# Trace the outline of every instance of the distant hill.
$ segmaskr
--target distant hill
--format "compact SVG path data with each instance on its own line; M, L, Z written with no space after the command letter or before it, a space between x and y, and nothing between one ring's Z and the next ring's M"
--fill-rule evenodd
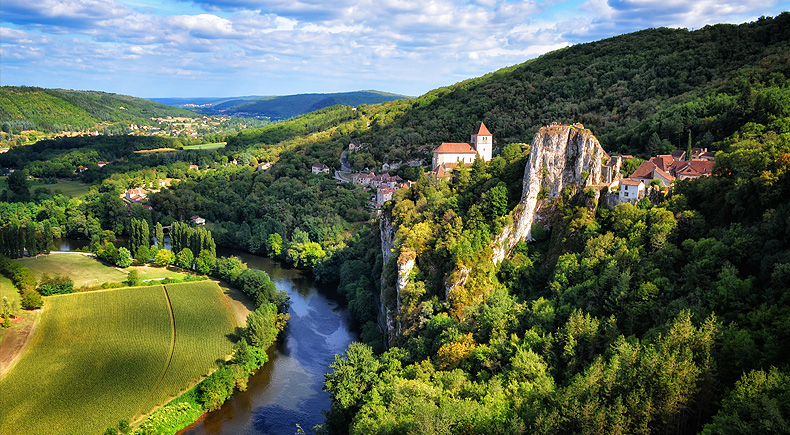
M357 106L365 104L374 104L408 98L406 96L376 91L354 91L354 92L319 94L320 93L279 96L255 96L224 98L156 98L152 100L165 104L169 104L187 108L205 114L221 114L242 117L270 118L274 120L280 120L287 119L327 107L335 105Z
M23 130L59 131L86 128L96 128L99 124L114 123L131 123L144 124L149 123L151 117L196 117L196 113L141 98L105 92L39 88L31 87L1 86L0 91L0 126L4 131Z

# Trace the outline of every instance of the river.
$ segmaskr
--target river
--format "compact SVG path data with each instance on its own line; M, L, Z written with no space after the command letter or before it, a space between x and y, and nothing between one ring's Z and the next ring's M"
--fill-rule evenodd
M309 435L312 427L324 421L322 410L329 409L330 401L328 393L322 391L324 376L337 353L342 353L352 341L358 339L356 332L352 331L348 311L340 305L334 288L322 286L314 281L309 273L294 269L284 268L279 263L269 259L233 250L218 248L218 255L236 255L250 267L266 271L275 283L278 289L286 291L290 297L290 319L288 327L277 343L269 349L269 360L260 371L250 378L247 392L237 392L218 410L207 414L205 419L178 433L191 435L240 434L284 434L293 435L300 426Z

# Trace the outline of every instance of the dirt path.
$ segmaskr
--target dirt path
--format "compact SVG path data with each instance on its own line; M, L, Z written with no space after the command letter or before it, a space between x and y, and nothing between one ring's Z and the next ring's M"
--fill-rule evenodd
M37 328L41 315L41 309L37 310L32 320L19 316L12 324L11 330L6 331L0 341L0 379L13 368L20 358L31 341ZM19 323L14 325L15 321Z

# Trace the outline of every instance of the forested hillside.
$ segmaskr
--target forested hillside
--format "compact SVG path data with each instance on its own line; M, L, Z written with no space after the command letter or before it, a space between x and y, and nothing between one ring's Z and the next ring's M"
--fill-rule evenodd
M79 130L83 128L96 128L98 124L105 123L130 122L147 124L150 117L163 117L172 116L195 117L195 113L183 109L167 106L147 100L123 95L93 91L81 91L32 87L22 87L2 86L0 90L0 125L5 132L16 132L26 130L36 130L54 132L69 130Z
M336 360L325 381L334 403L323 430L329 433L785 433L790 425L790 114L788 110L788 13L742 26L713 26L693 32L662 29L646 31L555 52L518 67L436 92L433 101L405 111L386 127L374 127L364 137L392 144L410 135L421 140L449 125L465 133L481 119L500 141L500 156L457 170L451 179L420 178L411 189L400 190L381 217L396 228L390 260L382 265L381 239L363 238L341 270L340 291L358 301L365 286L380 291L382 307L396 313L388 350L355 343ZM531 127L553 121L582 121L609 149L643 152L647 134L657 133L670 141L649 152L673 150L688 135L717 151L713 177L677 182L665 197L607 208L598 203L592 190L570 186L552 203L556 211L532 227L533 241L521 241L503 262L492 263L492 241L513 218L513 210L520 198L527 150L515 142L528 142ZM578 57L593 69L586 82L568 66ZM481 107L471 103L478 97L486 103ZM435 139L448 141L449 130ZM373 154L392 149L371 147Z
M372 118L370 131L359 140L374 144L369 152L375 160L427 157L428 152L442 141L464 141L478 122L484 121L500 147L507 143L528 141L540 126L555 122L570 123L579 122L592 129L606 150L633 153L665 151L684 146L689 131L695 144L707 146L732 134L746 121L771 124L773 113L787 114L790 109L790 91L785 80L790 74L790 13L741 25L715 25L694 31L662 28L645 30L590 43L576 45L485 76L435 90ZM657 149L646 150L648 139L655 132L665 143Z

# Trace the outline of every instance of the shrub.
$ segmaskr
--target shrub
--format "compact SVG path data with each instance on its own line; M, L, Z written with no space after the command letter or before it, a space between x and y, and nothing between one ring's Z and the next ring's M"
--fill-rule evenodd
M47 296L55 294L65 294L72 293L74 284L72 279L67 276L59 276L59 275L52 277L45 273L42 278L39 291L42 295Z
M23 309L29 310L41 308L43 304L43 300L40 294L35 290L31 290L23 290L21 300L21 305Z

